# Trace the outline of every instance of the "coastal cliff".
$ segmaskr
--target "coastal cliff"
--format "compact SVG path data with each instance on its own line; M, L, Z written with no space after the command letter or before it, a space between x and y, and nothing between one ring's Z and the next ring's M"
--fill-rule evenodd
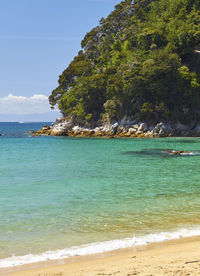
M199 136L200 113L200 0L125 0L115 6L114 11L109 14L107 18L102 18L97 26L87 33L81 43L82 48L59 77L57 87L52 91L49 100L52 109L57 105L65 119L55 124L48 130L42 130L53 135L62 134L76 136L84 135L89 136L131 137L184 136Z
M58 106L63 117L50 126L46 126L41 130L31 133L35 135L53 135L100 137L157 137L180 136L200 136L200 0L124 0L116 6L107 18L100 20L99 25L86 34L81 43L82 50L77 55L59 77L58 84L49 97L49 101L52 108Z

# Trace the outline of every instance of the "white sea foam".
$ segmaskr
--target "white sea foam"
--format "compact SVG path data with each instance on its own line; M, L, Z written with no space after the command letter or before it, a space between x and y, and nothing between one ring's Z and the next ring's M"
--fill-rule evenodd
M87 244L82 246L68 248L61 250L52 251L48 251L44 253L36 255L31 254L23 256L14 256L4 259L0 259L0 268L12 267L27 264L51 260L57 260L67 258L74 256L80 256L93 254L106 252L119 249L131 247L141 245L145 245L149 243L155 242L159 242L168 240L177 239L185 237L198 236L200 235L200 228L191 230L186 229L182 229L178 231L174 232L163 232L156 234L151 234L143 236L137 237L128 238L119 240L114 240L103 242Z

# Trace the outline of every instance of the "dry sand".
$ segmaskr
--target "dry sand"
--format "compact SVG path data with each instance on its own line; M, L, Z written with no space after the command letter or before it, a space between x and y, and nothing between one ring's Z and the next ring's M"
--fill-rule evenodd
M11 270L0 270L0 275L25 276L85 276L115 276L130 276L134 275L145 276L153 276L168 275L172 276L176 275L187 276L191 275L192 276L200 275L200 237L194 237L192 238L187 238L159 243L155 243L143 246L115 251L104 254L98 254L90 256L78 257L52 262L47 262L23 266L15 268L15 273Z

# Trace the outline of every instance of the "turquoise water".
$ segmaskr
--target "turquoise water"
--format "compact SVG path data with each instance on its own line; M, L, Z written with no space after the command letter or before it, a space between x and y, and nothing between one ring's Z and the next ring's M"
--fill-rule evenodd
M42 124L0 123L0 133L4 134L0 139L0 259L14 256L40 253L50 250L56 250L98 242L142 236L164 232L173 232L182 229L200 229L200 138L127 139L105 139L58 137L28 137L27 131L41 128ZM170 156L162 151L165 149L188 150L195 152L195 156Z

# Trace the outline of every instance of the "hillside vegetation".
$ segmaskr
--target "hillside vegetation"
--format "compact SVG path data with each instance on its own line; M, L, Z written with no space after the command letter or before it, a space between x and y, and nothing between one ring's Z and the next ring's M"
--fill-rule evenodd
M57 103L64 117L71 118L80 123L95 124L98 120L111 121L119 120L125 116L149 122L157 122L162 120L172 122L179 121L186 124L200 119L200 0L126 0L115 6L113 12L106 18L101 19L99 25L86 34L81 44L82 49L60 76L58 82L58 87L50 94L49 101L53 108Z

